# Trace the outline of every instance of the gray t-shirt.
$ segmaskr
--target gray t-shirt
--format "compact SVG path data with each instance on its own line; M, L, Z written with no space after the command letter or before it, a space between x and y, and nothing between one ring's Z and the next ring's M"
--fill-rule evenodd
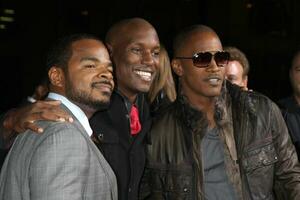
M205 199L210 200L237 200L236 195L233 187L228 178L227 174L225 170L224 151L224 145L220 139L218 130L219 129L215 128L208 131L202 141L202 154L203 158L204 178L204 189Z

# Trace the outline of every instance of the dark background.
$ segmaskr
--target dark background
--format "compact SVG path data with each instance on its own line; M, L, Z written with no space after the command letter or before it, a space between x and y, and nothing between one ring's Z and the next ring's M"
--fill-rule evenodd
M200 23L208 25L215 29L223 41L223 45L231 45L236 46L245 52L250 62L249 87L265 94L275 101L289 94L290 88L288 78L288 70L292 53L296 50L299 44L300 30L300 0L294 0L104 0L87 0L78 2L74 1L54 0L26 1L18 0L0 0L0 62L1 66L0 87L1 96L0 111L3 112L9 108L16 106L26 95L30 95L34 87L40 80L44 65L45 53L53 41L59 37L71 33L84 32L96 34L103 38L108 28L118 20L131 17L143 17L153 24L157 30L161 41L170 51L172 38L177 31L186 26L193 24Z

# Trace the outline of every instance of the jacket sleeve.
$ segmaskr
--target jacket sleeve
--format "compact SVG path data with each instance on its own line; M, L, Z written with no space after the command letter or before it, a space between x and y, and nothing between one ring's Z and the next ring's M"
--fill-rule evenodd
M29 173L29 179L31 200L41 200L45 199L50 200L75 200L84 199L83 192L86 184L86 178L88 171L89 160L88 145L83 137L78 136L78 134L74 134L74 131L79 131L74 128L65 126L61 126L48 128L48 131L55 132L55 134L51 134L43 140L35 151L30 164Z
M300 199L300 167L295 148L291 141L287 128L281 113L278 107L272 102L271 109L272 111L271 114L272 132L273 134L277 155L278 153L278 161L275 166L275 184L279 187L281 187L276 189L286 194L280 194L289 198L286 199L295 200Z

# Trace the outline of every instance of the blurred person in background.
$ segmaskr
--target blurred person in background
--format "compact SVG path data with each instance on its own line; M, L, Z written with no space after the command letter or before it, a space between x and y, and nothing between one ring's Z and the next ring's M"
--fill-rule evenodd
M230 81L230 82L239 86L244 90L248 90L248 75L250 68L248 60L245 54L239 49L235 47L229 46L225 47L224 46L224 51L226 51L230 53L230 58L228 63L226 67L225 68L225 73L226 79Z
M173 77L172 72L170 61L167 50L166 49L162 44L161 46L159 58L159 67L156 75L151 85L150 89L148 93L148 98L150 102L151 109L150 109L153 116L161 109L163 109L176 99L176 92L175 85Z
M289 71L289 77L292 88L292 92L291 96L281 99L278 102L279 106L282 110L283 116L285 120L291 136L293 142L296 148L298 154L298 158L300 158L300 50L295 53L295 54L292 60Z

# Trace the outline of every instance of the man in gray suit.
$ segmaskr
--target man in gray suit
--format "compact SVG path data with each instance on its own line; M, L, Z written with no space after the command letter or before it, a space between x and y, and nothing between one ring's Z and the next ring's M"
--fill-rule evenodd
M103 156L94 144L90 137L92 133L88 120L95 111L105 107L109 102L112 91L114 86L112 72L113 68L107 50L102 42L94 37L89 35L73 35L59 41L49 54L47 62L50 92L47 99L61 100L62 108L68 112L75 121L72 123L44 121L37 122L44 130L44 134L37 134L31 131L27 131L16 138L15 142L6 159L1 172L0 183L0 199L7 200L33 200L40 199L55 200L86 199L117 200L117 185L115 175Z

